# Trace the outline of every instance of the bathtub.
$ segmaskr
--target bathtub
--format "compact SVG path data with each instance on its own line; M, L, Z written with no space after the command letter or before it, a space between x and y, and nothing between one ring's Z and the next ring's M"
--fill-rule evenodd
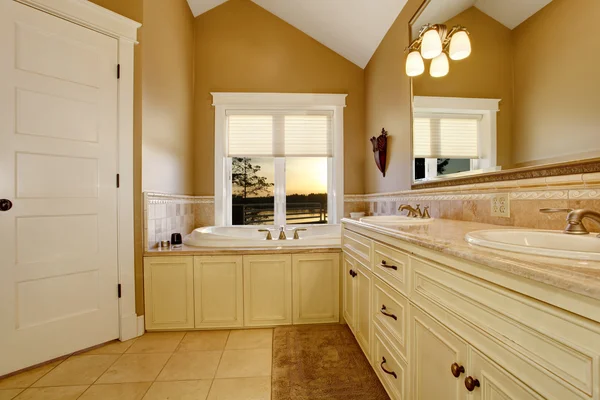
M291 225L285 227L286 240L278 240L279 233L279 229L272 226L213 226L200 228L196 229L184 238L184 244L189 246L204 247L235 247L239 248L270 247L297 247L320 246L338 247L341 246L341 225ZM293 239L294 228L307 229L306 231L299 232L300 239ZM269 229L274 240L266 240L266 232L259 232L258 229Z

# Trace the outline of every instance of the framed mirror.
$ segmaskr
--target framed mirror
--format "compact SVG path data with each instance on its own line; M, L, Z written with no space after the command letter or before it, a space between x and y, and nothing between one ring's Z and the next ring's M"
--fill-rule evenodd
M412 43L406 54L406 73L412 77L413 113L412 135L413 151L413 180L415 188L481 182L510 177L512 173L518 173L518 178L560 174L595 171L600 168L600 43L596 27L600 4L597 0L428 0L410 22Z

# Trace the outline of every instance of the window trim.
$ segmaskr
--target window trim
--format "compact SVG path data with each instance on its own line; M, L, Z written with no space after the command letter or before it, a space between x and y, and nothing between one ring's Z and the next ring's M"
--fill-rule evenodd
M479 158L471 161L471 171L464 172L455 174L443 175L444 178L467 174L471 174L481 170L497 170L497 115L501 99L479 98L441 97L429 96L413 96L413 112L411 118L416 114L422 113L439 114L468 114L482 116L478 128L478 146ZM415 158L413 153L412 157L413 163L412 179L414 183L421 182L432 179L440 179L439 176L415 180ZM411 125L411 155L413 151L412 140L412 122Z
M226 129L226 114L228 110L299 110L306 111L317 110L333 112L333 157L328 160L328 223L339 224L343 215L344 185L344 175L343 112L346 105L347 94L278 93L255 93L211 92L215 109L214 180L215 208L214 220L216 226L231 226L231 181L227 179L226 172L231 170L230 160L227 156ZM285 226L285 206L281 211L281 205L276 204L278 197L275 193L276 221ZM283 211L283 223L281 223L281 215Z

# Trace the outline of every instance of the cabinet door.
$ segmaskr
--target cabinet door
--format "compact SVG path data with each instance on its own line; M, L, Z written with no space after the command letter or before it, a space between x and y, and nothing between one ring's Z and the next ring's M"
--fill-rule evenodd
M355 260L344 253L343 260L343 316L346 322L351 329L354 330L355 318L355 300L354 296L355 290Z
M357 275L355 278L356 282L355 287L356 306L355 313L355 335L357 339L368 359L370 359L370 354L372 319L371 313L372 285L372 273L368 268L357 262L355 271Z
M471 382L475 382L480 385L473 388L473 400L539 400L544 399L532 390L477 350L470 347L470 366L467 376L471 378Z
M245 326L259 326L288 325L292 323L292 299L291 292L292 286L291 255L253 255L243 257L244 281L244 314Z
M194 257L194 291L195 313L195 327L200 328L238 327L243 326L243 277L242 256L205 256L203 257Z
M410 362L412 374L412 398L422 400L458 400L466 399L468 392L465 387L464 381L467 375L458 371L458 378L453 375L451 368L454 363L467 370L467 344L449 330L416 307L411 305L409 309L410 317L410 326L409 345L411 350L410 355Z
M145 257L144 262L145 319L146 329L184 329L194 328L193 257L169 257Z
M301 254L292 256L293 308L293 324L328 323L339 322L339 253L324 253L322 254Z

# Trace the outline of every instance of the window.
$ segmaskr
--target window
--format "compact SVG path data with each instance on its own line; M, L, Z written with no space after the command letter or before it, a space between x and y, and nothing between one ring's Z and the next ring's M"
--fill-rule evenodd
M449 98L416 96L414 100L413 131L414 180L431 179L438 177L494 168L496 161L496 114L499 100L492 99Z
M215 133L215 221L217 225L271 225L339 223L338 210L343 210L343 181L342 112L345 95L241 94L213 93L216 108ZM335 101L331 104L323 103L324 97Z

